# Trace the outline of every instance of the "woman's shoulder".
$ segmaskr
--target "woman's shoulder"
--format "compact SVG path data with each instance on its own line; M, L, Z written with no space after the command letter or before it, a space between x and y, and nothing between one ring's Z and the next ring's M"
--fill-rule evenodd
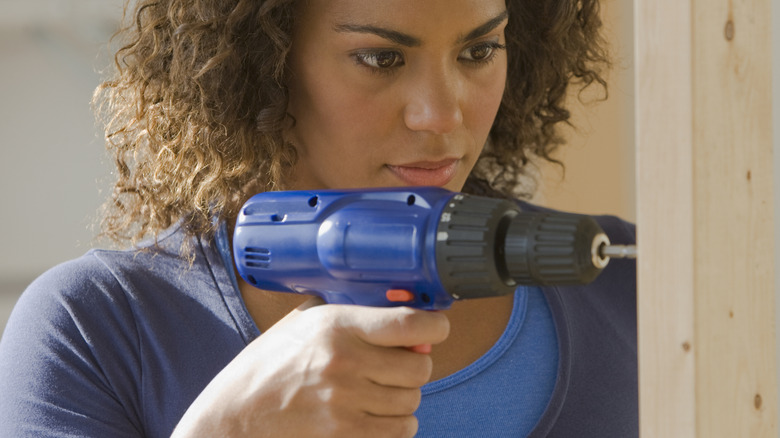
M155 275L155 271L169 271L173 269L183 269L189 266L187 259L181 256L175 247L181 244L181 237L175 237L175 233L162 236L155 242L149 241L126 249L109 249L99 248L91 249L81 256L57 265L47 270L32 282L23 295L44 296L51 298L58 295L60 299L77 298L81 300L88 298L85 294L92 293L106 295L119 291L127 284L122 281L130 277L146 277Z
M162 376L150 381L159 382L160 392L167 388L162 382L176 380L163 372L169 369L181 374L194 359L193 353L172 365L158 357L159 352L196 352L194 346L182 347L182 341L192 337L199 343L208 338L200 330L215 334L217 325L208 323L204 316L220 313L218 304L207 308L197 296L214 289L213 284L203 285L203 274L196 274L198 257L203 258L201 249L194 262L180 256L177 242L165 240L160 245L122 250L92 249L82 256L53 267L41 275L28 286L13 309L0 342L0 375L13 375L12 379L0 379L0 388L7 399L0 402L0 414L36 416L54 424L78 421L95 431L95 436L124 436L104 429L116 426L126 432L141 424L140 417L152 412L181 408L182 397L175 398L180 404L170 403L170 397L157 397L174 407L154 407L147 413L138 386L152 375ZM95 423L94 416L83 414L96 406L107 415L113 415L113 422ZM59 394L74 392L85 394L76 398L57 398ZM22 418L15 425L29 424ZM224 335L214 342L224 342ZM182 274L189 268L191 275ZM163 369L154 368L159 362Z
M225 326L227 331L234 331L232 319L220 291L226 288L224 280L218 284L216 277L225 273L215 273L216 256L203 249L206 244L194 237L193 257L182 257L178 237L151 246L121 250L92 249L82 256L51 268L32 282L22 294L11 313L0 346L0 356L10 351L36 350L44 354L48 351L83 351L98 364L116 364L116 357L123 357L127 363L138 363L141 345L175 345L185 333L193 333Z
M80 318L96 321L101 321L95 315L105 314L114 320L122 319L128 322L133 320L134 307L138 307L138 301L154 301L156 295L165 293L169 295L174 291L186 292L186 288L181 286L186 276L197 276L204 258L197 239L193 239L195 247L190 258L181 255L180 250L184 238L179 231L160 236L155 242L147 242L140 246L124 249L91 249L83 255L50 268L33 281L23 292L12 313L9 325L20 319L29 320L45 320L45 325L58 321L78 324Z
M80 257L64 262L49 269L36 278L23 292L13 309L7 324L4 337L9 338L17 337L38 341L48 339L61 343L70 344L92 338L94 333L106 333L108 321L112 321L115 329L119 320L128 334L132 333L134 316L127 299L125 289L115 274L123 260L132 260L132 251L91 250Z
M74 301L95 304L97 297L102 296L116 303L116 297L109 298L119 292L119 287L110 269L101 258L101 254L114 254L113 259L129 258L128 251L110 251L93 249L80 257L59 264L47 270L34 280L25 290L15 308L15 313L20 308L32 308L45 309L50 312L57 308L68 308L73 310Z

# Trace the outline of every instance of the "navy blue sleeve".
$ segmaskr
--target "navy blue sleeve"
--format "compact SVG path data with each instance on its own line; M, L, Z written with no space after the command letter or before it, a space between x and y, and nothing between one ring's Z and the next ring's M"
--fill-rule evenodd
M23 294L12 313L0 344L0 437L138 437L144 435L139 417L138 399L131 382L138 377L140 367L134 353L138 350L132 313L109 271L93 256L89 256L55 267L33 282Z
M550 427L536 436L553 437L570 437L629 438L638 436L638 375L636 309L636 261L627 259L613 259L595 281L585 286L551 288L550 295L555 303L552 307L554 317L560 321L571 360L563 374L568 382L563 395L554 401L556 405L550 412L557 412L557 418L548 418ZM632 244L635 240L635 226L613 216L596 216L597 220L613 244Z

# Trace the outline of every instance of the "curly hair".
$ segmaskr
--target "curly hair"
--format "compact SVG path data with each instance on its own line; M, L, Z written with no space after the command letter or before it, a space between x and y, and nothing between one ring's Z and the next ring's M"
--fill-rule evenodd
M127 1L125 20L131 19L117 34L125 41L115 56L116 74L97 88L94 99L99 115L105 118L107 145L116 162L117 178L102 219L103 234L117 241L134 241L157 234L179 220L192 234L212 234L217 219L233 219L247 196L263 191L284 189L282 177L296 163L295 149L283 140L283 132L292 122L287 112L286 68L294 22L296 0L137 0L133 9ZM463 191L492 196L529 196L521 188L530 161L535 157L557 163L551 154L562 142L555 125L569 120L570 114L564 106L570 84L577 82L583 89L595 82L607 88L599 71L609 64L605 42L600 35L599 0L530 1L506 0L510 19L506 29L508 72L506 90L483 153L468 180Z

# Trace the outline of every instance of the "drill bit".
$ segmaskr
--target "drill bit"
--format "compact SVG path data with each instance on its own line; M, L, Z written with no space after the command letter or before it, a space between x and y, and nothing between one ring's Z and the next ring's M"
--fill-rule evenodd
M609 244L607 245L602 245L599 252L602 257L614 258L618 258L637 259L637 245L619 245Z

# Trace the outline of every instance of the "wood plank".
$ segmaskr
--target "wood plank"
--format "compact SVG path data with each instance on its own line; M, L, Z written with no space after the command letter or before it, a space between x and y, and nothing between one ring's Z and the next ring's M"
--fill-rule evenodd
M772 165L770 4L768 0L734 1L696 0L694 4L693 103L694 194L696 290L695 328L699 346L697 352L697 433L703 437L727 436L776 437L776 379L775 368L772 191Z
M640 429L642 437L695 437L694 335L693 228L692 133L691 42L691 5L689 0L637 0L635 6L637 97L636 119L637 143L637 220L640 257L638 263L638 304Z
M775 365L772 192L770 0L637 0L636 14L637 44L637 101L639 280L640 419L642 436L731 437L777 437L777 395Z

